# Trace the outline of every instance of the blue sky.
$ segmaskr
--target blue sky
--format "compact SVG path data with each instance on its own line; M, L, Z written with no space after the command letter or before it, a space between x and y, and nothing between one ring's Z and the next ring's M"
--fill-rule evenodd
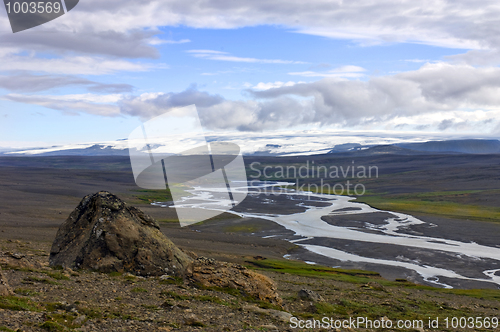
M499 10L494 2L486 2L479 8L473 3L461 1L452 4L442 1L416 3L408 1L357 1L348 3L318 0L306 4L281 1L227 1L198 0L190 2L150 0L139 3L129 0L107 2L106 7L98 0L81 0L77 7L65 15L39 27L13 34L4 9L0 10L0 148L106 141L124 138L143 121L174 108L195 104L206 129L213 131L265 132L312 129L395 132L414 132L455 136L497 137L500 126L500 59L497 17Z

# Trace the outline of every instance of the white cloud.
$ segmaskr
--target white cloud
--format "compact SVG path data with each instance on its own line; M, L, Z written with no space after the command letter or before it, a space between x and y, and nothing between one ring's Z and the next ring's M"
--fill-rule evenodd
M224 61L235 62L254 63L273 64L305 64L308 62L286 60L274 59L262 59L243 57L239 57L233 56L225 52L209 50L190 50L186 51L195 57L207 59L212 60Z
M146 71L155 68L166 68L166 65L154 65L143 63L137 63L119 59L110 59L101 57L83 56L67 56L60 58L42 58L35 55L24 56L24 55L9 54L0 58L0 71L17 71L15 70L38 72L44 72L53 74L76 75L97 75L110 74L122 71L130 71L135 72Z
M188 43L192 41L188 39L177 40L179 41L173 40L167 40L161 39L157 37L154 37L150 39L148 43L151 45L171 44L179 44Z
M91 94L69 95L56 96L34 95L8 94L0 98L22 103L37 105L60 111L66 114L74 115L80 113L84 113L105 116L120 116L120 110L116 103L121 99L121 95L116 94L110 95L95 95Z
M407 42L471 50L500 50L500 29L497 19L500 15L500 8L495 0L482 1L480 5L476 2L467 0L457 1L436 0L416 1L383 0L374 2L370 0L346 1L313 0L306 2L292 2L284 0L266 1L252 1L236 0L228 2L215 0L172 1L151 0L139 2L130 0L88 0L81 1L76 8L66 15L22 34L5 33L0 35L3 47L27 48L42 51L73 52L128 57L157 57L159 52L153 47L158 39L151 39L161 32L160 27L171 26L185 26L195 28L228 29L266 25L282 27L290 31L327 37L354 40L366 45L381 43ZM224 61L254 61L259 59L237 57L219 54ZM9 31L5 11L0 11L1 31ZM477 60L481 57L471 52L470 56Z
M274 88L277 88L285 86L292 86L298 83L306 83L304 82L296 82L290 81L286 82L277 81L273 82L269 82L267 83L261 82L254 86L250 85L245 87L249 88L253 88L255 90L266 90Z
M74 76L62 75L34 75L24 72L7 75L0 75L0 88L12 91L21 92L35 92L64 87L85 87L88 91L109 93L118 92L130 92L134 89L131 85L120 83L122 84L105 84Z
M81 1L75 10L64 16L45 25L45 29L85 33L89 36L110 31L114 32L130 42L146 44L149 37L126 37L132 31L167 26L185 26L197 28L227 29L263 25L270 25L284 27L296 32L328 37L355 40L365 44L391 42L409 42L464 49L497 49L500 42L500 35L497 19L500 15L500 8L495 0L482 1L479 6L477 2L464 0L460 1L430 0L417 2L413 1L385 0L373 2L369 0L332 2L328 0L313 0L306 2L292 2L284 0L266 1L253 1L235 0L230 2L213 0L195 0L191 1L177 0L166 1L156 0L143 1L139 4L131 0L109 0L104 3L97 0ZM75 44L65 42L67 48L79 47ZM107 47L102 51L117 52ZM132 53L134 48L128 47ZM119 48L118 44L112 48Z
M237 101L219 100L208 106L198 108L207 128L233 129L256 131L307 125L335 126L339 128L392 129L403 128L414 130L423 129L441 131L458 130L482 132L491 130L499 123L500 115L500 67L476 68L466 65L455 65L443 63L424 64L419 70L380 77L373 77L366 81L326 78L312 83L292 84L285 84L264 90L247 90L249 94L254 96L258 100ZM261 87L272 87L272 83L267 85ZM231 114L231 107L236 111Z
M294 75L308 77L325 77L348 78L358 78L364 76L363 71L364 73L365 69L358 66L349 65L340 67L324 72L307 71L299 72L290 72L289 75Z
M260 83L247 91L252 100L228 100L220 96L201 91L194 85L179 93L169 93L157 92L125 97L121 94L78 94L57 96L8 94L3 99L43 106L71 113L83 112L105 116L130 115L147 119L175 108L195 104L205 127L211 129L234 129L248 131L257 131L306 126L332 126L338 128L429 130L458 132L474 130L478 132L492 131L499 125L500 113L500 67L476 68L466 65L455 65L444 63L424 64L419 70L372 78L365 81L355 80L340 80L336 78L325 78L312 83L278 82ZM345 73L355 68L344 68Z

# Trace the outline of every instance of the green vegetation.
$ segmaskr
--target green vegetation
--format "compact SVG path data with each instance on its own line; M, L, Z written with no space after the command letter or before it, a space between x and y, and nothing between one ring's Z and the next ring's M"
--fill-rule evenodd
M492 289L437 289L439 292L444 293L450 294L463 295L480 299L484 299L500 301L500 290Z
M18 288L14 290L14 293L25 296L35 296L40 294L37 291L26 288Z
M15 330L10 329L4 326L0 326L0 331L15 332Z
M99 309L84 307L80 307L79 306L78 311L86 315L88 319L95 319L104 318L104 313Z
M151 305L141 304L142 307L146 309L154 311L159 310L161 309L156 305Z
M381 278L382 277L376 272L359 270L349 270L325 267L323 266L307 264L299 261L271 259L264 260L250 260L245 262L252 264L248 267L264 270L271 270L276 272L285 273L310 277L319 277L332 279L354 283L366 283L374 280L384 282L389 282Z
M473 194L480 193L481 191L474 191L460 191L436 192L409 194L385 195L366 195L358 197L357 201L365 203L378 209L393 211L410 213L415 212L464 219L468 219L500 222L500 208L491 206L467 204L461 201Z
M51 312L50 314L46 314L45 317L46 321L39 326L46 329L50 331L58 331L67 330L66 327L78 327L83 324L84 320L79 322L75 325L75 320L79 315L76 313L70 313L66 312L62 313L57 313Z
M65 305L59 302L47 302L45 303L44 304L45 308L47 311L52 312L59 310L65 310Z
M26 298L21 298L14 296L4 296L0 298L0 308L3 309L21 311L41 311L40 306L36 303Z
M57 282L53 281L46 278L42 278L34 276L30 276L25 278L24 278L23 282L26 283L30 284L31 283L38 282L48 284L57 285L61 285Z
M192 296L186 295L180 295L173 291L162 291L159 295L169 297L175 300L187 300L192 299Z
M165 202L172 201L172 196L169 189L168 191L167 187L165 190L134 190L137 192L142 193L138 195L134 195L134 197L138 199L144 203L151 203L157 201L161 202Z
M143 288L137 287L136 287L132 289L131 292L136 293L147 293L148 291L148 290Z
M127 281L136 281L137 279L137 277L133 275L129 274L128 274L124 276L124 279Z
M52 272L48 271L44 271L41 273L44 273L50 277L57 280L70 280L70 278L62 273L61 271Z
M272 271L316 278L334 279L335 280L357 284L363 284L367 288L378 290L377 287L370 287L370 281L388 287L394 287L432 291L436 293L460 295L481 299L500 301L500 290L494 289L446 289L416 284L404 279L397 279L394 281L384 279L376 272L357 270L350 270L331 268L318 265L312 265L298 261L289 260L268 259L264 260L253 260L245 261L249 264L249 268Z
M140 194L134 194L133 197L137 199L140 203L144 203L148 204L154 202L169 202L173 200L172 195L172 190L176 194L182 194L186 196L190 196L191 194L180 188L176 186L174 189L167 187L163 189L156 190L144 189L133 190Z
M65 329L66 328L62 325L56 322L52 321L45 321L45 322L40 324L39 326L44 329L51 332L64 331Z

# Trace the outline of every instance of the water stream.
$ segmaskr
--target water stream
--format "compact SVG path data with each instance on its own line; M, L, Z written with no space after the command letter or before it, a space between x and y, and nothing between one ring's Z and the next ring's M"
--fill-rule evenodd
M412 225L426 224L426 222L407 214L378 210L362 203L355 202L353 197L308 193L281 189L289 183L278 182L273 183L254 182L248 186L244 184L234 190L248 190L251 195L261 194L263 202L269 200L265 195L266 190L278 188L281 193L289 198L291 204L303 207L306 211L290 214L274 214L227 210L227 212L243 217L258 218L272 221L293 232L296 237L288 240L314 253L341 261L376 264L403 268L415 271L427 282L440 287L452 288L452 286L441 281L440 277L474 281L489 282L500 286L500 276L495 275L500 269L490 268L481 272L485 276L480 278L467 276L456 271L423 263L405 261L395 254L394 258L390 259L371 258L322 245L310 244L311 240L322 238L338 239L364 242L372 244L389 244L398 246L422 249L451 254L462 260L481 261L485 259L500 262L500 248L481 245L473 242L464 242L448 239L407 234L402 231ZM183 198L182 202L176 202L175 208L187 208L217 210L221 210L221 204L231 208L231 201L224 202L217 198L217 193L223 193L227 188L210 188L210 193L202 188L195 188L188 191L192 196ZM386 219L384 224L376 225L365 222L367 226L363 228L334 226L321 219L325 216L355 215L358 220L363 221L364 217L377 212L387 212L395 217ZM166 206L162 203L153 203L155 205ZM376 232L366 232L371 230Z

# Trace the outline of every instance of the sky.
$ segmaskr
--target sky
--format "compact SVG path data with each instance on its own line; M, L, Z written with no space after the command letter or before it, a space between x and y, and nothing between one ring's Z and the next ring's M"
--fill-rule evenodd
M496 1L482 1L480 7L476 1L339 1L313 0L309 1L165 0L81 0L72 11L43 25L12 34L5 8L0 9L0 148L19 148L63 144L109 141L126 138L140 123L178 107L196 105L202 123L206 131L248 134L313 130L352 132L413 133L446 136L490 137L497 138L500 132L500 4Z

